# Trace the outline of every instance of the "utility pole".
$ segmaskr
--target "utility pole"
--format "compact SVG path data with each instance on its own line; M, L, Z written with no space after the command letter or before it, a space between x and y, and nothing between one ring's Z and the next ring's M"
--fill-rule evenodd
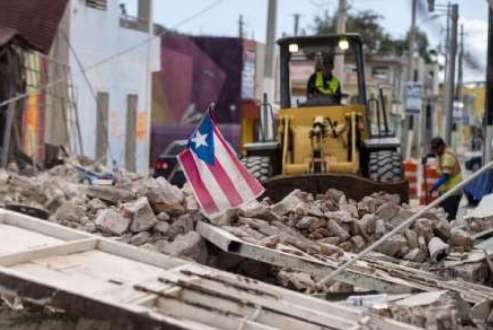
M449 56L448 61L447 77L445 95L445 125L444 138L447 144L451 146L452 140L452 126L453 118L455 82L455 73L457 49L457 41L458 19L458 4L451 5L450 25L451 24L449 39L450 42L448 52Z
M298 36L299 32L299 24L301 15L299 13L295 13L294 15L293 13L294 21L294 36Z
M464 26L465 25L461 24L460 41L460 50L458 56L458 78L456 96L457 101L462 102L463 102L463 80L464 58Z
M342 34L346 33L347 13L348 7L347 0L339 0L338 14L337 17L336 34ZM344 68L344 55L337 55L335 58L335 74L342 82L343 78Z
M484 142L484 164L493 159L492 156L493 123L493 3L490 3L489 14L488 48L487 64L486 87L485 110L485 115L484 119L486 128L486 132Z
M409 43L408 47L409 49L409 58L408 77L408 81L415 81L417 80L414 73L414 54L416 39L416 26L417 0L412 0L412 8L411 13L412 11L411 23Z
M270 95L272 101L274 97L274 92L275 88L274 81L274 45L276 34L277 8L277 0L268 0L267 28L266 37L264 69L263 94L264 103L260 118L263 125L265 134L263 138L268 141L274 140L273 122L272 117L269 112L269 105L267 104L267 99L266 95Z
M239 32L238 34L240 39L243 39L244 37L244 19L242 14L240 14L239 17L238 26L239 24Z
M414 57L416 24L417 0L412 0L411 19L411 25L409 34L408 57L409 55L408 64L407 81L410 82L415 81L417 77L415 77L414 71ZM402 134L403 141L406 141L405 146L405 158L411 157L413 153L413 147L415 144L415 131L418 130L416 123L418 115L412 114L407 114L405 118L404 124L407 130L403 130L403 136Z

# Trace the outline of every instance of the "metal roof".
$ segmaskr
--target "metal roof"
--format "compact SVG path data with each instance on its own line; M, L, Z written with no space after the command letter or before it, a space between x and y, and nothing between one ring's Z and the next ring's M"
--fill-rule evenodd
M33 45L41 51L48 54L52 43L56 35L58 27L68 2L68 0L13 0L0 0L0 25L17 31L27 40Z
M24 47L35 48L37 48L31 45L17 30L11 28L3 27L0 26L0 47L4 46L5 45L13 40L15 40Z

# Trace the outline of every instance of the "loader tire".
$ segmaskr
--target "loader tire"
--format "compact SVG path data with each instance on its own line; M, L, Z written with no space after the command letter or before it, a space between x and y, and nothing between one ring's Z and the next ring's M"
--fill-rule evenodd
M267 181L272 175L272 166L270 157L254 156L249 157L242 157L241 161L251 174L261 182Z
M374 181L381 182L385 182L389 183L401 181L403 179L402 158L398 152L394 151L389 151L386 150L382 151L371 152L370 156L368 168L369 172L369 178Z

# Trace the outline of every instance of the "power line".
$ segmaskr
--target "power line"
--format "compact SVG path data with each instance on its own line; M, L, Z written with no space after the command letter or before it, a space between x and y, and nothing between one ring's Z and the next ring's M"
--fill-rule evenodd
M152 41L156 37L162 36L169 32L169 30L163 32L149 38L135 45L113 55L99 62L85 68L81 73L89 71L104 64L109 62L118 57L125 55L125 54L145 45ZM171 29L175 29L182 25L187 23L220 5L220 4L226 0L218 0L213 3L205 7L199 11L192 15L186 18L174 25ZM12 102L18 101L23 99L27 97L32 94L32 91L17 95L11 98L4 101L0 102L0 108ZM64 78L56 80L41 86L34 90L34 91L38 92L43 91L52 86L67 82L69 80Z

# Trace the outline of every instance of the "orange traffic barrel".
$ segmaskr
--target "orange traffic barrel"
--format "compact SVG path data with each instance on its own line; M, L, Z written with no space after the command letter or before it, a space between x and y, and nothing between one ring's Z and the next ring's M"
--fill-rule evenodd
M417 177L418 163L415 159L409 158L411 159L407 159L403 162L404 168L404 175L408 182L409 186L409 197L412 198L416 198L417 196Z
M437 169L435 165L426 164L424 167L423 179L421 183L420 200L420 205L426 205L430 203L439 197L438 191L434 191L433 193L427 193L439 178L439 173L438 175Z

